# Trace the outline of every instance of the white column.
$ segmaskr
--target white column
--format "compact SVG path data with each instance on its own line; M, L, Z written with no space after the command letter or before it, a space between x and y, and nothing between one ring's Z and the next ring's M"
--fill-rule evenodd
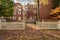
M0 21L0 31L1 29L1 19Z
M60 19L58 22L58 29L60 29Z

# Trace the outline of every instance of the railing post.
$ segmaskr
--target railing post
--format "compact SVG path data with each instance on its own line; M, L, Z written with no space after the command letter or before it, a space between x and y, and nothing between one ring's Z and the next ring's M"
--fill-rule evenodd
M1 29L1 19L0 21L0 31Z

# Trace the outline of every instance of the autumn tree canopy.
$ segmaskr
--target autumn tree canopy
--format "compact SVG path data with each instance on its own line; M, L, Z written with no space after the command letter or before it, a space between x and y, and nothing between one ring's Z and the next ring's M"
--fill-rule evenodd
M53 10L51 10L50 16L51 15L57 18L60 18L60 7L58 7Z

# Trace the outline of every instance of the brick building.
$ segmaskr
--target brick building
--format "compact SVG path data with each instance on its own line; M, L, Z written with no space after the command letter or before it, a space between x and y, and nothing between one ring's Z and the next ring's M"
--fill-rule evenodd
M50 16L50 12L52 8L52 0L40 0L40 19L48 19ZM24 8L26 13L25 18L28 19L36 19L38 15L39 15L37 11L37 7L33 5L28 3L28 4L24 6L26 8ZM19 3L15 3L14 7L14 11L13 15L14 13L13 20L19 20L17 21L22 20L23 20L23 5L22 5ZM36 3L36 5L37 5L37 4Z
M26 6L25 4L26 15L26 19L36 19L37 13L37 7L33 6L35 5L28 4Z
M12 19L14 20L12 21L20 21L25 19L26 17L26 20L30 19L28 20L32 19L36 19L37 13L37 7L35 7L35 6L30 4L24 5L25 12L23 9L23 5L22 5L19 3L15 3L14 7L14 11ZM26 12L26 14L25 15L22 13ZM24 16L25 16L25 17L24 18Z
M19 21L23 20L23 6L19 3L15 3L14 7L14 11L12 19L14 20L12 21Z

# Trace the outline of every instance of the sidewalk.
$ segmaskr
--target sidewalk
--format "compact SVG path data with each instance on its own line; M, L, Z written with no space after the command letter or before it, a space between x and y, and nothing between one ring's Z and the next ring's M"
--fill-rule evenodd
M60 35L54 34L50 32L46 32L45 30L45 32L41 31L43 33L51 35L55 37L60 38ZM36 25L34 24L26 24L27 26L33 28L35 31L36 29ZM42 28L41 30L43 30Z
M36 29L36 25L32 24L26 24L27 26L33 28L35 31Z

